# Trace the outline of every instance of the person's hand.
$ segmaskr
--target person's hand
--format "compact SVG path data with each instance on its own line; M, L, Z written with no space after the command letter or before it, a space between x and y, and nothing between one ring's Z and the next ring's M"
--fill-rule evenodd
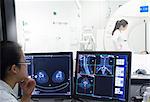
M21 99L22 101L23 102L30 102L26 100L30 100L30 98L34 89L36 84L35 80L34 80L30 78L26 78L23 82L19 83L22 90L23 90L23 94Z

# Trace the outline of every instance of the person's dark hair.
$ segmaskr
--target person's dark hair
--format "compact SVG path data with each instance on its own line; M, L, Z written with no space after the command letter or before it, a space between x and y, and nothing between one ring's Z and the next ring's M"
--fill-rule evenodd
M114 33L114 32L122 26L124 27L129 23L125 20L123 19L121 20L119 22L119 19L116 23L114 29L112 32L112 36Z
M1 76L1 80L5 80L4 79L6 76L7 69L8 71L10 67L15 64L18 65L19 62L21 58L21 47L18 43L10 41L1 41L0 43L1 57L1 64L0 69L1 67L1 74L0 72Z

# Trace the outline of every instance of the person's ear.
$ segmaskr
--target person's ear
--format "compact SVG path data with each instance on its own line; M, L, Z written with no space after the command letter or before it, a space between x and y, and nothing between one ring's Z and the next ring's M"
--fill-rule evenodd
M15 64L11 66L10 72L14 74L17 74L19 70L17 66Z

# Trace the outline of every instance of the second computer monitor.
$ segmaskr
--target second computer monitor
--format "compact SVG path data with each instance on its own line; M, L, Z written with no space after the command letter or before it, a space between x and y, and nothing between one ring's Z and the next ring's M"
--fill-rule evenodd
M130 77L131 63L131 52L77 52L76 66L75 81L75 96L77 97L97 99L104 100L111 100L109 101L116 100L126 102L127 102L129 94Z

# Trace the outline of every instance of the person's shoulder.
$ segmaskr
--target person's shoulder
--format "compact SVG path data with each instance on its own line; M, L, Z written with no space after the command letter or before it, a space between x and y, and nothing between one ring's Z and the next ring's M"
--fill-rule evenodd
M121 32L117 29L117 31L116 29L114 33L119 33Z
M117 38L116 37L118 38L120 35L120 31L118 30L116 30L113 35L113 37Z
M116 30L113 35L112 37L114 38L118 38L120 35L120 31L118 30Z

